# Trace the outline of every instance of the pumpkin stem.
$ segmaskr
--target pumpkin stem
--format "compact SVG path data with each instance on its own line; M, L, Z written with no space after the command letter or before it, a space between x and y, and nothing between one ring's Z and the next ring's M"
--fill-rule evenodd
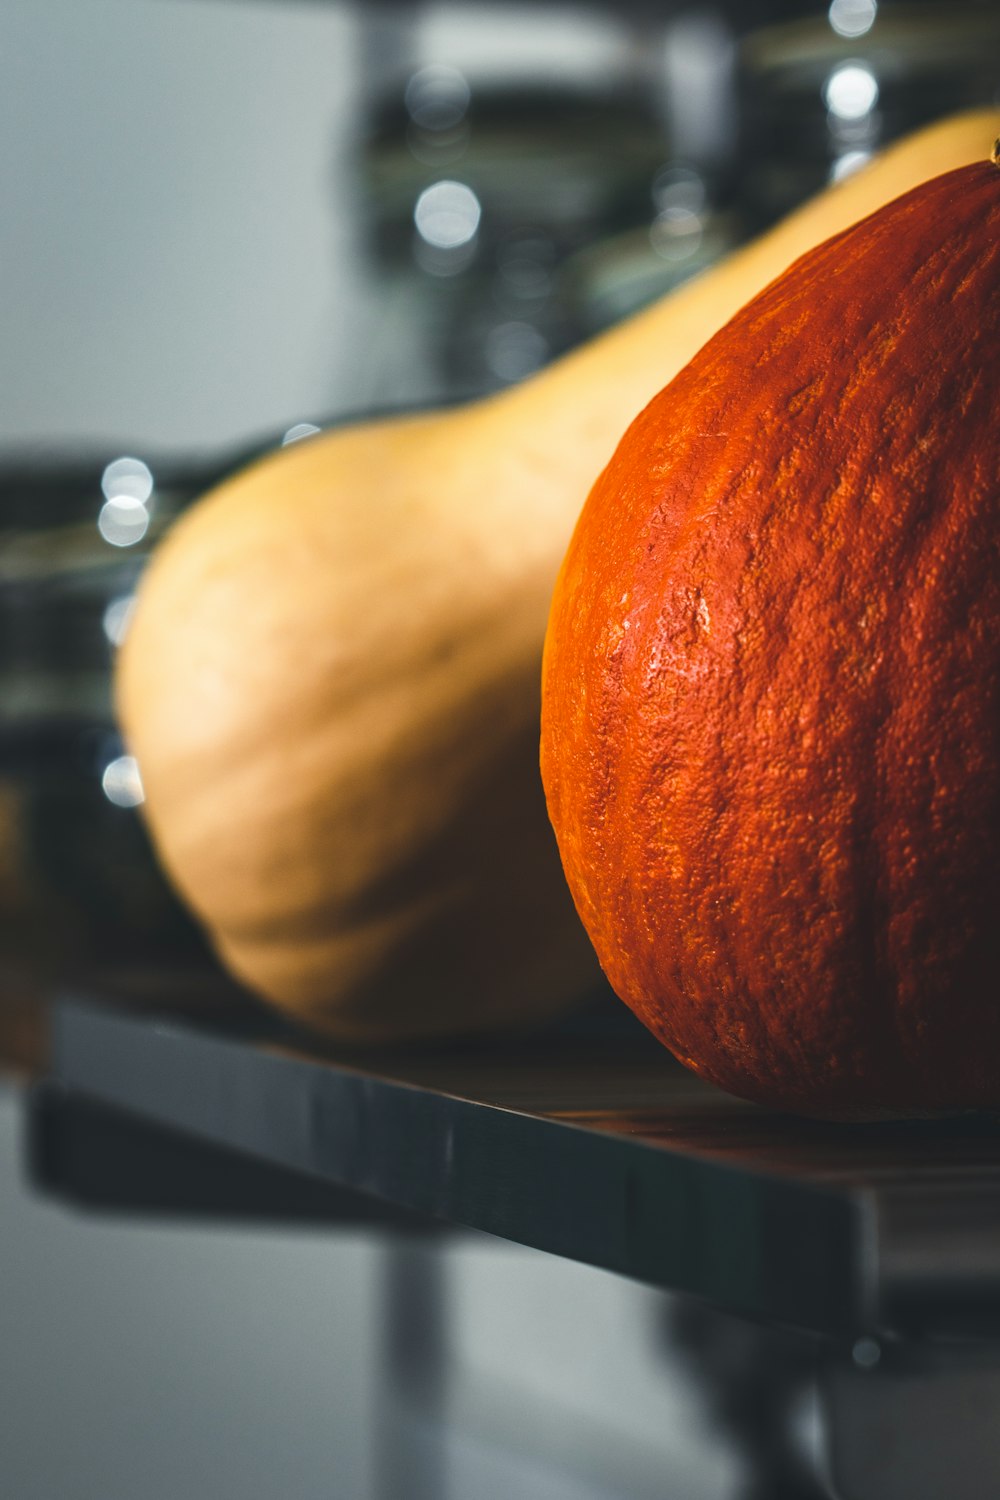
M991 162L995 165L1000 166L1000 136L994 142L990 158Z

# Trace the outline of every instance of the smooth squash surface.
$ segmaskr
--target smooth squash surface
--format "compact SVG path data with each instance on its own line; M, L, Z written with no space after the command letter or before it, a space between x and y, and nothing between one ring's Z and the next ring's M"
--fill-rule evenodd
M770 1105L823 1114L906 1113L1000 1106L1000 421L1000 166L986 161L941 175L806 255L736 316L635 420L584 507L557 586L545 653L542 766L550 811L577 906L614 989L679 1058L726 1089Z
M563 881L537 774L538 677L546 616L556 573L587 490L632 416L725 320L802 251L941 166L974 159L1000 126L996 113L978 113L932 127L806 207L764 238L614 332L504 395L460 410L339 430L284 450L231 479L188 513L161 545L144 580L116 680L120 718L145 780L147 820L164 866L233 971L261 995L348 1038L403 1037L539 1020L574 1003L599 972Z

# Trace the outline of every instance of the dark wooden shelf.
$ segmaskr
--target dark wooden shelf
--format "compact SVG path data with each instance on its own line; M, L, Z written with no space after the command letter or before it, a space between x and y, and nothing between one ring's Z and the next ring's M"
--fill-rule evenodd
M117 1010L89 999L70 999L56 1007L49 1093L125 1113L133 1120L267 1168L259 1183L262 1204L278 1178L305 1191L306 1212L323 1212L309 1196L318 1183L395 1211L480 1230L700 1298L743 1315L850 1342L865 1332L926 1337L1000 1334L1000 1124L984 1119L844 1126L773 1115L722 1094L685 1072L644 1032L629 1025L576 1024L532 1038L404 1051L345 1053L266 1021L243 1029ZM257 1190L250 1180L240 1199L244 1211Z

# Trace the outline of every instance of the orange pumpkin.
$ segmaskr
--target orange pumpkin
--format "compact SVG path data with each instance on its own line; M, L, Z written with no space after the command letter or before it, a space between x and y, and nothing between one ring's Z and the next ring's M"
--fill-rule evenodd
M729 1091L770 1105L822 1115L904 1114L1000 1105L1000 872L1000 176L995 159L939 175L801 258L722 329L632 424L588 499L556 585L544 657L542 764L548 807L576 905L614 989L682 1061Z

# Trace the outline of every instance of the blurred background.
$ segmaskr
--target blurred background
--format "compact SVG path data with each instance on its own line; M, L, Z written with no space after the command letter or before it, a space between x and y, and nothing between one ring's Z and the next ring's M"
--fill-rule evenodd
M700 270L906 130L964 106L1000 100L1000 20L994 0L939 4L733 0L726 4L381 4L327 0L0 0L0 1038L8 1072L0 1096L0 1491L11 1500L156 1500L182 1495L344 1497L408 1493L379 1464L387 1398L377 1330L398 1251L384 1230L261 1231L78 1222L34 1198L21 1182L17 1072L43 1055L45 998L64 985L200 1005L226 1004L227 986L157 872L137 816L143 789L110 714L109 674L146 556L173 518L216 478L253 453L357 415L474 397L517 381ZM445 1246L452 1387L465 1393L437 1493L560 1497L749 1495L744 1458L695 1397L688 1366L661 1334L677 1317L656 1293L470 1236Z

